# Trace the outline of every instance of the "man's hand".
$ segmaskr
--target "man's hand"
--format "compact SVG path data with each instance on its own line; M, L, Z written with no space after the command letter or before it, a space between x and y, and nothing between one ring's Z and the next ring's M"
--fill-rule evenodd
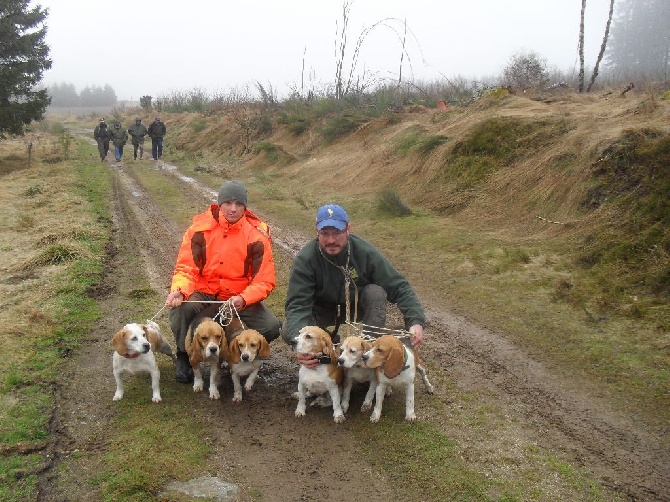
M413 348L418 348L422 344L423 340L423 327L419 324L414 324L409 329L410 334L411 332L410 340Z
M319 362L314 353L303 353L297 352L296 355L299 364L303 365L308 368L312 369L319 365Z
M170 292L165 301L165 306L174 308L180 306L184 299L184 295L180 291L176 290L171 292Z
M238 295L230 298L229 300L234 307L239 310L243 309L245 307L246 303L243 297L242 297Z

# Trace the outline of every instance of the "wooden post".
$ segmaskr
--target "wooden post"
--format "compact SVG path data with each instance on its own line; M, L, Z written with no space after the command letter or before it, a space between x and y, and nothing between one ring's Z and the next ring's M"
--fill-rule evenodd
M33 145L31 141L28 145L28 167L32 166L31 165L31 161L32 147Z

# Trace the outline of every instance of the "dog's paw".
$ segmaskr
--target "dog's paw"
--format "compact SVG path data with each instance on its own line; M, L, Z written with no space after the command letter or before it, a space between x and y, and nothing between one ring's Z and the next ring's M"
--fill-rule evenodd
M232 401L236 403L242 402L242 395L241 393L237 393L233 396Z
M298 417L302 417L306 415L305 407L303 406L298 406L295 411L295 416Z
M344 400L341 404L341 406L343 413L346 413L348 411L349 403L350 402L344 402Z
M405 421L410 422L415 422L416 420L416 415L413 413L405 416Z
M123 393L117 391L114 396L113 399L113 401L118 401L122 399L123 397Z
M244 389L246 392L250 392L251 391L253 386L251 385L246 385L245 384Z
M154 396L152 397L152 401L155 403L160 403L162 400L161 396L159 394L158 396Z
M364 402L361 407L361 412L366 412L372 409L372 402Z
M197 393L202 392L203 390L203 384L201 383L194 383L193 387L193 391Z
M384 396L387 397L391 396L393 392L393 388L390 386L389 385L386 389Z
M220 394L218 390L216 389L210 389L209 398L215 400L219 400L220 398Z
M381 413L379 412L374 411L371 415L370 417L370 421L373 423L377 423L380 419Z
M343 423L346 419L343 413L338 415L334 415L334 422L340 424L338 423Z
M426 386L426 389L427 393L432 394L434 393L434 388L432 384L428 383Z

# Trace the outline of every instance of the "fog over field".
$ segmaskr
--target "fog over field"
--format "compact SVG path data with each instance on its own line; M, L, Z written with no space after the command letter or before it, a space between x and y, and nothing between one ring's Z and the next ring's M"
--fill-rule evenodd
M342 39L344 2L337 0L260 0L245 3L210 0L188 3L164 2L160 4L123 0L108 3L85 0L43 0L31 2L49 8L47 43L51 46L52 69L45 74L45 84L73 83L78 91L89 85L112 85L119 100L136 100L144 94L155 95L197 88L212 92L236 88L259 82L274 89L282 97L293 89L320 88L335 81L336 51ZM577 52L581 2L560 0L472 0L468 2L437 0L349 0L343 73L348 76L358 38L365 32L354 73L370 81L398 81L404 38L405 56L402 61L402 80L434 81L461 76L471 79L498 75L513 54L533 50L546 60L548 67L577 74L579 61ZM585 55L587 68L592 68L597 57L607 21L609 0L588 0L585 21Z

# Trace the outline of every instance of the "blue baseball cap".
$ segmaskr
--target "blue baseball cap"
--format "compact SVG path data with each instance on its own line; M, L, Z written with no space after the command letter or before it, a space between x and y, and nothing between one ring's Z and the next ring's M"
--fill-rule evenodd
M345 230L349 222L348 216L345 210L341 206L334 204L328 204L319 208L316 219L316 226L317 230L321 230L326 227L333 227L339 230Z

